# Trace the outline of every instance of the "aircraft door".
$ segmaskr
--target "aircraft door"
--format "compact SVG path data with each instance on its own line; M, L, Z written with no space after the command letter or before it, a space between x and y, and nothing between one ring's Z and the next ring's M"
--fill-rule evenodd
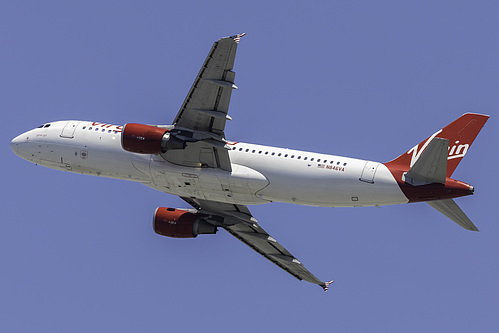
M74 137L74 133L78 124L81 123L78 121L69 121L64 127L61 132L60 136L64 138L72 138Z
M358 179L361 181L373 184L376 171L379 165L379 163L375 162L367 161L362 171L361 177Z

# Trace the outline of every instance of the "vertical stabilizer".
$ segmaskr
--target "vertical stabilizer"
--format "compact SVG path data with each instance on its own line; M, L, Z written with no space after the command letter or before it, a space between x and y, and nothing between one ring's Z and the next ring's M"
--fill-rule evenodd
M448 148L446 177L450 177L458 165L469 149L471 145L490 116L472 113L466 113L459 118L409 150L397 158L384 164L391 168L408 171L419 158L434 138L440 138L449 140L449 144Z

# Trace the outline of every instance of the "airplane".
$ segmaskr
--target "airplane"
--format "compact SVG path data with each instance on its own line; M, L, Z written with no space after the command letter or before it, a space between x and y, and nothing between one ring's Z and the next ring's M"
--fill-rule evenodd
M201 234L215 234L219 228L224 229L264 257L296 278L321 286L325 292L333 281L323 282L305 268L303 264L264 230L246 206L276 202L327 207L356 207L390 205L417 202L425 202L465 229L479 231L453 199L475 193L473 186L451 178L453 172L490 116L468 112L393 160L385 163L332 155L226 140L224 131L227 120L231 120L228 111L232 91L236 88L233 67L238 44L244 33L220 39L214 43L180 109L171 125L152 125L129 123L122 126L99 122L74 120L49 122L22 134L12 140L10 146L14 153L30 162L58 170L138 182L159 191L179 196L193 208L186 209L159 207L153 214L153 229L159 235L180 238L194 238Z

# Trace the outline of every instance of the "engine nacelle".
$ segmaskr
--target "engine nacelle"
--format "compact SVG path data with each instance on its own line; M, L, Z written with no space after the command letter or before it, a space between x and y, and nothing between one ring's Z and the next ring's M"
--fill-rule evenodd
M168 150L175 149L183 149L186 147L186 143L183 139L179 139L176 135L170 133L170 131L166 129L148 125L132 123L128 123L124 127L122 132L121 141L123 149L134 153L151 154L160 154L164 153Z
M201 234L215 234L217 231L217 227L203 220L198 214L174 208L160 207L155 210L153 221L153 227L155 232L160 235L177 238L194 238Z
M134 153L153 154L160 154L166 151L162 146L163 137L164 137L167 130L152 126L133 123L129 123L124 126L122 133L121 141L123 149Z

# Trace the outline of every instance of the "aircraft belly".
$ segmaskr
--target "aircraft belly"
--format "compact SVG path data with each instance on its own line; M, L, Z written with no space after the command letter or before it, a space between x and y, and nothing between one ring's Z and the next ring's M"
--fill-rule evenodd
M262 174L250 168L236 164L232 164L232 171L228 176L229 186L232 192L233 202L241 204L254 204L267 203L268 201L256 195L262 189L269 185L269 180Z
M263 199L282 202L314 206L336 207L369 206L407 203L407 199L403 194L390 172L383 164L379 164L371 182L361 181L362 175L366 161L351 160L342 171L324 168L317 168L311 169L304 166L299 173L297 168L293 169L293 173L279 172L265 173L271 184L258 193Z
M233 164L231 172L217 168L202 168L188 167L172 164L162 159L161 157L153 156L150 163L150 171L155 188L164 192L180 196L237 204L254 204L267 203L268 201L254 196L256 192L268 185L268 181L264 176L257 172L246 167Z

